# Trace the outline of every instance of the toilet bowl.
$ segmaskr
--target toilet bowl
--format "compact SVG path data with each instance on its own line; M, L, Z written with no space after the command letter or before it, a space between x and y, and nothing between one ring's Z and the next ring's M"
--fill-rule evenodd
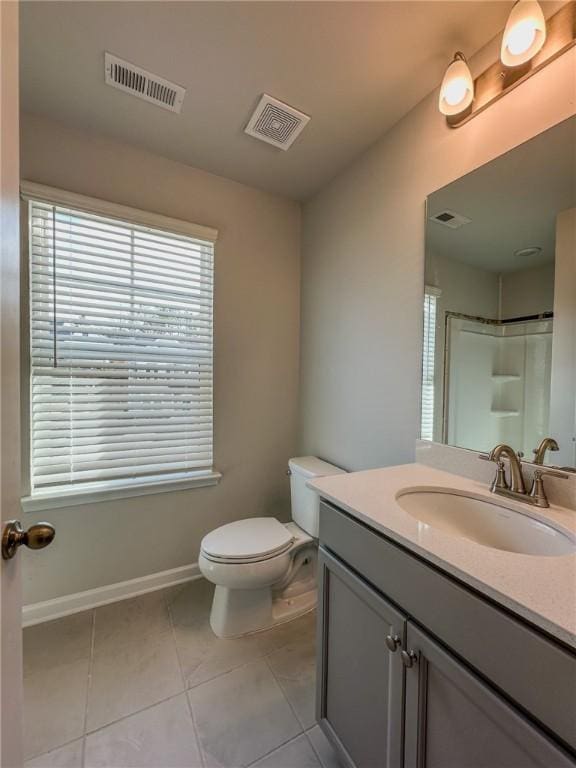
M218 637L235 637L263 630L295 618L313 609L316 604L316 554L318 530L319 502L317 494L306 486L306 482L313 477L341 473L345 471L314 457L303 457L289 460L293 522L283 523L272 517L248 518L224 525L207 534L202 541L198 562L200 570L204 577L216 585L210 619L212 629Z

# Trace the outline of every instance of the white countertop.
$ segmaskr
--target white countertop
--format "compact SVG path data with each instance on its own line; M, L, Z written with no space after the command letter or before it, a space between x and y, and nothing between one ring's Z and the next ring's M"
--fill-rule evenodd
M322 496L369 526L412 551L537 626L576 649L576 553L557 557L525 555L494 549L457 536L450 535L422 523L402 509L396 499L398 492L411 487L438 487L470 492L478 494L544 522L549 522L576 534L576 511L554 505L543 510L490 494L486 484L419 464L409 464L386 468L318 478L307 484Z

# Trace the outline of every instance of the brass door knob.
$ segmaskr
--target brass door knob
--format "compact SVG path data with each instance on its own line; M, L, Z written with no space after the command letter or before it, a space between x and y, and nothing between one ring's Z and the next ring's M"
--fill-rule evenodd
M3 559L8 560L13 558L20 546L24 545L33 550L41 549L49 545L53 540L55 536L55 529L50 523L42 522L33 525L25 532L20 522L16 520L6 523L2 534L1 551Z

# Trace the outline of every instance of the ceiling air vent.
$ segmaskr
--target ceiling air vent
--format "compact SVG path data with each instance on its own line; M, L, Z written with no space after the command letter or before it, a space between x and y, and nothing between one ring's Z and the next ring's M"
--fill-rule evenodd
M254 137L284 150L288 149L309 121L310 117L288 105L264 93L245 130L246 133Z
M105 83L172 112L180 113L185 93L185 89L158 76L144 70L109 53L105 53Z
M442 225L456 230L466 224L470 223L470 219L462 215L450 210L445 210L430 217L430 219Z

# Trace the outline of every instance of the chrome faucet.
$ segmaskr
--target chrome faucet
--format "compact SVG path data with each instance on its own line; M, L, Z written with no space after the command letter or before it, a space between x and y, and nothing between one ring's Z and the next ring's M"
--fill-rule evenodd
M546 437L541 442L539 446L533 450L534 457L533 462L535 464L541 465L544 463L545 455L548 450L553 451L558 451L559 447L557 442L554 438Z
M527 492L523 475L521 462L522 454L518 454L509 446L505 444L499 444L488 454L480 454L480 459L496 462L497 468L496 475L491 485L491 492L500 495L510 497L541 508L546 508L550 506L544 489L543 476L547 475L568 480L568 474L549 469L535 469L531 490ZM508 485L503 457L508 459L510 467L510 475L511 481Z

